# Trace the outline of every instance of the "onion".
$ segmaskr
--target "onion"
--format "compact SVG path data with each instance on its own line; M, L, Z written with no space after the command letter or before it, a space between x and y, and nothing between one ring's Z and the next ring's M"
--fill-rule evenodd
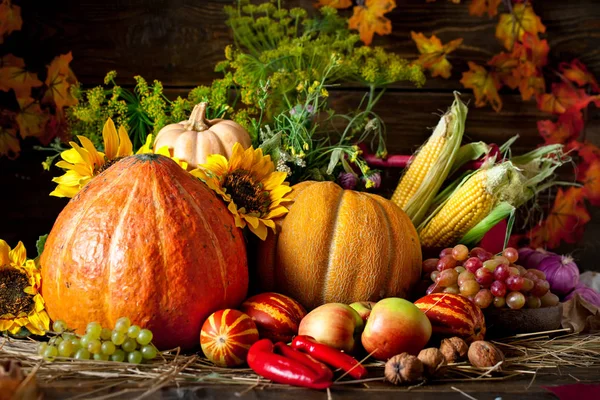
M537 268L545 273L552 292L560 296L564 296L573 290L579 282L579 269L571 257L567 256L551 255L547 255L539 264Z
M540 248L538 248L532 253L527 257L525 262L520 264L528 269L537 269L542 260L549 256L557 256L557 254L550 252Z
M600 307L600 294L593 289L589 287L582 284L579 284L567 297L566 295L565 301L574 298L575 294L579 294L584 299L598 307Z
M527 247L523 247L518 250L519 257L518 260L519 265L525 266L527 264L528 260L528 259L535 251L534 249Z

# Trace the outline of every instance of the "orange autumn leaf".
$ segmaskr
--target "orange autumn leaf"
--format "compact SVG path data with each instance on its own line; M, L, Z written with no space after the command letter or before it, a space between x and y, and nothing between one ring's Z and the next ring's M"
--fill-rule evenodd
M72 85L76 84L76 79L74 74L70 69L69 64L72 60L72 54L69 52L68 54L57 56L48 67L48 74L45 82L48 87L47 91L44 97L44 101L49 102L53 102L56 106L57 114L62 117L63 108L77 104L77 99L72 95L70 90Z
M42 85L42 82L38 79L37 74L24 70L24 63L23 59L16 57L11 54L8 54L2 58L2 66L0 69L0 90L5 91L14 90L17 98L22 97L27 97L30 95L32 87L38 87Z
M584 225L590 221L590 216L584 204L584 195L583 188L571 187L565 191L559 188L551 211L546 219L542 223L531 230L529 234L531 241L530 245L533 247L542 247L555 248L560 245L561 241L568 243L576 243L583 233Z
M489 17L493 17L497 15L498 11L498 7L502 2L502 0L472 0L469 6L469 14L475 16L483 16L486 12Z
M498 90L501 86L497 76L492 72L489 71L473 62L468 62L469 67L469 71L463 73L463 76L460 82L462 83L465 88L469 88L473 90L475 97L475 107L482 107L489 103L496 112L500 111L502 107L502 101L498 94Z
M16 120L19 127L20 137L25 138L30 136L39 137L44 133L44 128L48 119L48 115L40 108L40 104L32 98L19 98L18 102L21 110L17 113Z
M583 118L580 111L575 111L562 114L555 123L550 120L542 120L537 122L538 131L544 139L546 144L565 144L577 138L583 128L584 124Z
M352 0L319 0L318 2L313 5L317 8L327 6L338 9L344 9L350 7L352 4Z
M590 102L599 99L595 96L590 96L586 94L585 90L581 89L577 89L570 85L565 83L556 83L552 85L552 92L543 94L538 97L538 108L542 111L555 114L563 114L572 108L576 110L579 110L587 106Z
M493 67L493 71L502 83L508 86L512 89L516 89L519 85L519 79L515 77L514 70L518 67L520 63L519 59L514 57L514 54L510 53L502 52L496 55L489 61L488 60L488 65Z
M14 31L21 30L23 22L21 16L21 7L14 5L13 6L11 0L3 0L0 4L0 44L4 43L4 38Z
M578 174L578 181L583 183L583 192L585 197L592 205L596 207L600 207L600 158L596 158L589 164L585 170L580 170L581 174Z
M444 45L441 42L434 34L429 39L421 33L416 33L411 31L411 37L416 44L420 54L421 54L415 63L431 71L433 77L440 76L446 79L450 77L452 67L446 58L447 55L457 49L462 43L463 39L461 38L453 40Z
M516 40L521 41L526 32L534 35L545 32L546 28L542 23L540 18L536 14L530 4L518 3L513 6L513 13L509 14L505 13L500 15L499 23L496 28L496 36L503 44L506 49L511 50Z
M581 87L589 84L594 92L600 92L600 88L596 79L589 71L584 64L579 61L580 60L574 59L571 63L563 62L559 65L559 69L563 76L569 80L575 83Z
M547 65L548 61L548 55L550 51L550 48L547 40L540 40L538 36L530 33L525 33L522 38L520 43L515 43L515 52L520 52L522 57L537 67L543 67Z
M393 10L396 6L395 0L366 0L363 5L354 6L353 15L348 21L350 29L358 30L362 41L367 45L371 44L374 34L385 35L390 34L392 30L391 21L383 15Z

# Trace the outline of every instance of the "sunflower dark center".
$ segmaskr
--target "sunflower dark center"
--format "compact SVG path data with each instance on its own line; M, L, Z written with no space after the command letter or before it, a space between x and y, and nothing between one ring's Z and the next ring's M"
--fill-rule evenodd
M246 214L255 214L261 216L267 214L270 201L269 193L263 190L263 186L261 182L256 182L253 177L248 171L241 170L237 170L227 175L223 184L226 189L226 193L230 195L233 201L239 209L243 208Z
M0 266L0 315L9 314L17 315L21 312L30 312L33 308L34 302L33 297L24 292L24 290L29 284L28 278L26 274L10 266Z
M94 169L94 175L97 175L103 172L107 169L113 165L117 162L124 158L125 157L119 157L109 160L107 160L104 164Z

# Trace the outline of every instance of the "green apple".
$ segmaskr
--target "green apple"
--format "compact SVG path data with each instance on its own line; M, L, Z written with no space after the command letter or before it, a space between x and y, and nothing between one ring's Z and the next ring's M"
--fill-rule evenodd
M357 312L361 317L365 324L376 302L366 301L361 301L359 302L355 302L350 304L350 307L357 311Z
M398 298L388 298L380 301L374 306L368 319L361 338L363 348L377 360L386 360L398 354L405 352L416 356L425 346L432 335L432 326L426 315L414 304L404 299Z

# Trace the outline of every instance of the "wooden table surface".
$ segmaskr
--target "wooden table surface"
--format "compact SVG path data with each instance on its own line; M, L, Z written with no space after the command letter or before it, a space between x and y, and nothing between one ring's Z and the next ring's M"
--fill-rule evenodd
M323 399L372 399L383 400L394 399L429 400L448 399L465 400L469 399L486 400L502 399L535 400L557 399L558 397L543 387L550 386L581 384L591 384L600 385L600 368L588 369L560 368L560 371L539 373L534 377L530 375L499 381L436 383L413 387L396 387L390 384L381 382L369 382L369 388L348 387L340 385L332 387L329 398L326 391L320 391L292 388L255 387L251 389L246 385L210 385L164 389L148 395L144 399L162 399L166 400L185 399L266 399L308 399L312 400ZM63 387L44 390L45 399L63 399L78 395L82 398L136 398L142 395L147 389L132 389L127 392L112 392L115 397L110 397L110 392L97 392L92 395L83 397L86 392L66 382ZM599 400L587 397L577 396L576 400Z

